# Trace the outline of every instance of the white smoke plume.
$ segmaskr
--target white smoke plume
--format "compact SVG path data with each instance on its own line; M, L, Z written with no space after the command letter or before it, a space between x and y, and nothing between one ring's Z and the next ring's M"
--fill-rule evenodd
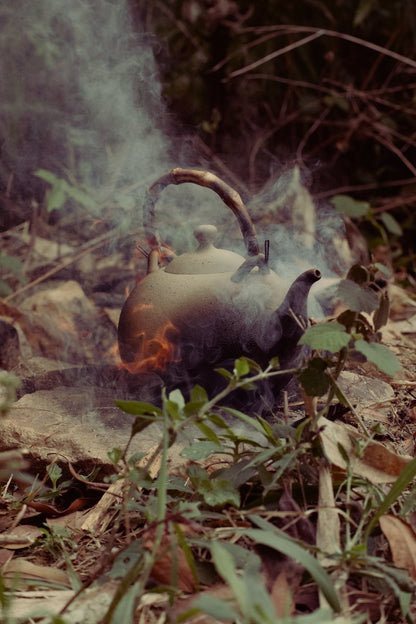
M96 191L122 189L147 178L150 183L159 170L169 167L169 143L165 138L161 125L167 118L163 107L157 70L148 35L132 31L126 2L107 0L15 0L0 6L0 51L1 55L0 78L2 94L0 106L0 131L2 142L2 169L0 173L2 184L12 172L16 183L27 184L28 195L40 185L33 175L36 169L42 168Z

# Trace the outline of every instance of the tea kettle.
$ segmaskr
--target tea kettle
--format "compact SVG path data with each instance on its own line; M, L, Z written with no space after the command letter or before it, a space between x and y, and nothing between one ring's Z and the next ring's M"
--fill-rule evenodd
M149 248L147 274L132 291L122 308L118 329L119 351L126 368L133 373L143 371L162 371L173 366L179 375L198 376L201 370L216 367L244 355L265 367L272 357L278 356L281 368L296 367L302 352L298 342L307 325L307 300L310 288L322 276L316 268L301 274L289 287L268 265L268 246L261 252L254 226L239 194L216 175L206 171L175 168L158 179L148 190L143 210L144 228ZM161 239L155 223L154 207L165 186L192 183L214 190L233 212L239 223L247 251L247 258L231 251L214 247L218 229L211 225L200 225L194 232L198 245L196 251L173 256Z

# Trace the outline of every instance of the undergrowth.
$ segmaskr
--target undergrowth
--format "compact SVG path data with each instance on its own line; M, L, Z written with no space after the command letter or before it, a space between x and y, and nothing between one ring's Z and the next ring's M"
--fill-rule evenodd
M415 587L407 571L396 567L388 557L378 524L385 513L402 519L414 507L416 459L408 462L392 485L376 484L355 470L357 460L373 442L377 430L368 430L341 390L337 378L353 358L368 359L390 375L399 367L394 355L380 343L379 330L388 318L388 300L376 277L376 267L355 266L340 285L338 296L351 304L335 319L309 327L301 341L312 350L302 367L295 371L304 395L303 415L294 422L287 418L265 419L222 404L237 389L250 389L259 382L288 372L280 370L277 358L264 370L246 357L236 360L232 371L218 370L225 379L224 389L211 399L200 385L193 388L188 401L178 389L163 393L160 406L133 400L116 400L117 407L133 417L130 439L125 449L113 448L108 454L115 468L108 487L121 486L122 498L114 504L118 512L111 529L113 548L100 556L100 568L81 580L75 561L79 536L46 527L36 547L64 560L78 597L94 582L103 585L112 580L118 584L102 620L103 624L141 621L198 622L203 613L216 620L258 624L281 622L297 624L336 621L364 622L379 621L413 621L411 602ZM354 414L359 435L351 451L338 440L338 449L345 462L342 470L329 462L323 436L334 403L346 405ZM130 453L131 440L154 422L161 428L160 445L149 455ZM21 621L8 615L15 591L1 576L0 597L4 624ZM67 485L56 465L48 468L49 496L53 498ZM56 617L45 614L42 622L71 623L71 599ZM148 594L164 597L163 606L145 607L143 601ZM170 469L170 452L177 446L183 461L175 470Z

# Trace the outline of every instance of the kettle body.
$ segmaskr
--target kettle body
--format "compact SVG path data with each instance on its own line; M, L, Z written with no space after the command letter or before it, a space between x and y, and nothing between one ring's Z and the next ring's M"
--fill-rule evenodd
M151 249L148 256L148 273L131 292L122 309L118 328L119 350L125 366L131 372L175 370L175 374L197 379L200 371L222 365L244 355L265 366L272 357L279 357L282 366L294 366L299 360L301 349L297 343L307 324L307 298L312 284L320 278L319 270L312 269L302 274L290 286L268 267L267 251L261 254L254 227L239 195L221 180L209 172L175 169L161 177L150 189L144 208L144 222L147 239ZM247 258L228 250L217 249L214 244L217 233L215 226L201 225L194 233L199 244L197 251L176 256L166 265L160 266L160 251L164 246L154 222L154 206L162 189L169 184L179 184L183 182L192 182L214 189L233 211L238 220L247 249Z

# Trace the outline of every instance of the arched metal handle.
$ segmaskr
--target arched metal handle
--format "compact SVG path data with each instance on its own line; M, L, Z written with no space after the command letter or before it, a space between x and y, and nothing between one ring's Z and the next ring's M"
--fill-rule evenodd
M214 174L206 171L198 170L175 168L161 176L147 191L143 208L143 222L147 241L152 248L159 247L163 245L159 232L155 224L155 217L154 208L164 188L172 184L193 183L213 190L233 212L237 219L242 233L249 257L259 254L260 249L254 225L242 200L239 193Z

